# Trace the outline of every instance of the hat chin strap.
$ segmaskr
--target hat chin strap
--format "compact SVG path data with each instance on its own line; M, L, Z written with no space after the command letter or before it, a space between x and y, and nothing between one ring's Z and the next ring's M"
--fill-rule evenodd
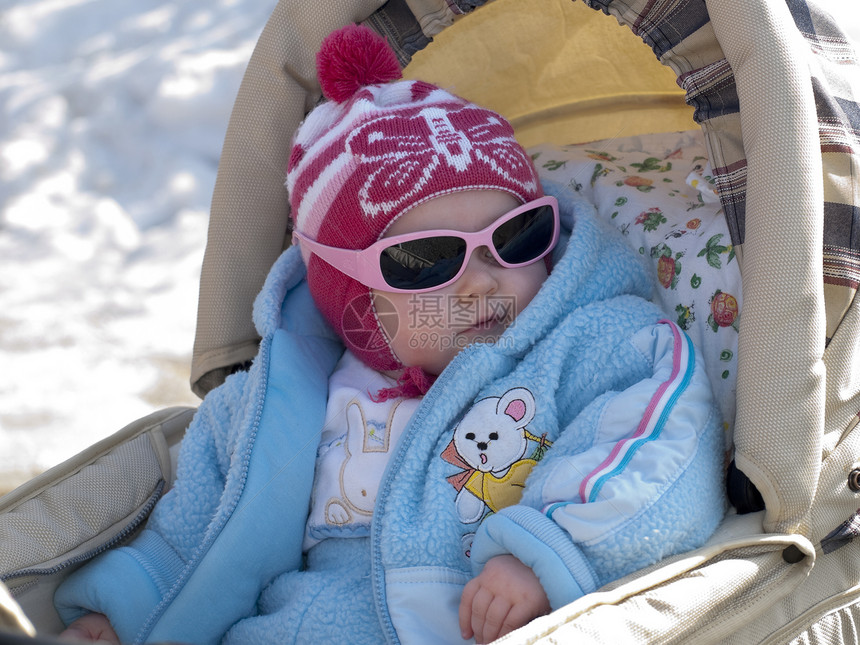
M395 387L380 389L375 395L371 394L371 399L376 402L383 402L395 398L413 398L421 396L427 393L435 381L437 377L429 374L420 367L406 367L399 378Z

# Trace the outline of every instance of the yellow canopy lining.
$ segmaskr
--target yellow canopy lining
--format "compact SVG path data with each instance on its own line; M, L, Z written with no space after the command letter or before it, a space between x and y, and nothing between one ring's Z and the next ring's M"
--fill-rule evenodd
M497 0L477 10L468 20L460 20L439 34L427 48L417 53L404 72L404 77L429 81L502 114L512 123L522 144L526 147L545 142L564 144L632 136L645 133L685 130L697 127L673 71L658 62L648 47L634 34L611 17L572 0Z

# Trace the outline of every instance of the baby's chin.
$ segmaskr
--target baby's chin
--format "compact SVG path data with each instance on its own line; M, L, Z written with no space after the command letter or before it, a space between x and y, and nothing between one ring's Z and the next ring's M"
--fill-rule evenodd
M436 342L441 344L443 348L439 353L433 356L415 357L417 363L412 366L418 367L433 378L438 377L463 349L477 343L494 344L499 340L510 325L505 319L492 319L474 325L470 327L459 328L444 335L436 335ZM382 373L396 380L402 376L407 367L399 368L399 369L384 371Z

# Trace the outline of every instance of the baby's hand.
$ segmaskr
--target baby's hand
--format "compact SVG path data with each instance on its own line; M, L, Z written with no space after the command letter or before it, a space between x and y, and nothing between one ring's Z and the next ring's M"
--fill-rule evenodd
M551 609L546 594L533 570L511 555L500 555L489 560L480 574L466 585L462 594L459 612L460 627L464 639L474 638L479 643L488 643L526 624L536 617L549 613Z
M90 613L78 619L69 625L70 626L59 635L59 637L71 641L96 641L110 643L114 645L120 645L119 638L105 615L98 613Z

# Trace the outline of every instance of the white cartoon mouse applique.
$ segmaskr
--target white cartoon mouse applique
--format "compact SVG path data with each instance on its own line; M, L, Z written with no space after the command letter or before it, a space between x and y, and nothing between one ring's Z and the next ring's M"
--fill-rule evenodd
M493 512L520 501L526 477L550 444L544 436L538 437L529 432L526 427L535 416L536 406L534 395L526 387L511 388L500 397L487 397L476 402L455 428L452 441L441 455L444 460L461 468L461 472L446 478L457 491L455 505L459 520L467 525L482 520L487 510ZM530 456L526 457L530 440L539 445Z

